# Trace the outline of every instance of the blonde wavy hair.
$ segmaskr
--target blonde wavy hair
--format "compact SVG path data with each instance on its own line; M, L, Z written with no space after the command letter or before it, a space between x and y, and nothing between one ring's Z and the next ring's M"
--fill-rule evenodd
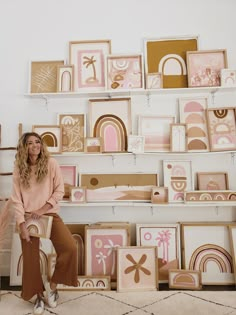
M34 170L36 177L37 182L41 182L44 179L48 172L48 163L49 157L50 155L48 151L47 146L43 140L40 135L34 132L28 132L23 134L20 138L18 142L17 148L17 152L15 156L15 164L18 168L20 177L20 180L24 187L28 188L30 187L30 183L29 183L32 171L32 166L31 168L28 152L28 145L27 140L28 142L29 137L33 136L39 139L39 140L41 144L41 148L40 153L37 160L36 169L34 169Z

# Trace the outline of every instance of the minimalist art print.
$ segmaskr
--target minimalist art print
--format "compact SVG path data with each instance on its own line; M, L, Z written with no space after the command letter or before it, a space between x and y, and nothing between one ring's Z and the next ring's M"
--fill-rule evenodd
M46 144L48 148L48 151L53 154L57 154L62 152L62 130L61 126L57 125L33 125L32 127L32 131L38 133L44 141Z
M72 65L63 65L61 66L57 66L57 92L73 92L74 88L73 86L74 80L74 66Z
M60 167L62 174L64 182L64 187L65 193L63 199L68 200L69 200L70 196L70 192L71 188L77 186L78 180L78 166L76 165L60 165Z
M229 173L223 172L197 172L197 186L198 190L227 190L229 189L228 174Z
M174 269L170 269L169 272L169 288L174 289L180 289L195 290L199 290L202 288L201 281L201 272L196 270L192 270Z
M226 87L235 87L236 85L236 70L230 69L221 69L221 86Z

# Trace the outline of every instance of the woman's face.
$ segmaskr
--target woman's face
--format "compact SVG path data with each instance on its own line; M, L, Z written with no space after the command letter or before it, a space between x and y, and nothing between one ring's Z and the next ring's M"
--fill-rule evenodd
M27 142L28 152L29 156L33 157L34 156L38 156L40 154L41 148L41 142L39 138L38 140L38 138L34 136L30 136L27 140Z

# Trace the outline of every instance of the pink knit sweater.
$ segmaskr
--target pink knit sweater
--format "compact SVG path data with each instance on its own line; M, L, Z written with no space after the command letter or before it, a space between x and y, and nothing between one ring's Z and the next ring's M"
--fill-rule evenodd
M21 183L20 184L19 172L17 167L14 168L13 177L13 189L11 198L13 206L15 213L16 221L18 225L25 221L24 216L25 212L30 212L36 210L40 208L47 203L51 204L52 208L47 212L53 213L57 213L59 210L59 206L58 202L63 199L64 191L64 183L60 167L58 163L54 158L50 157L48 164L48 173L41 183L36 183L36 178L33 171L30 181L30 187L28 188L23 187Z

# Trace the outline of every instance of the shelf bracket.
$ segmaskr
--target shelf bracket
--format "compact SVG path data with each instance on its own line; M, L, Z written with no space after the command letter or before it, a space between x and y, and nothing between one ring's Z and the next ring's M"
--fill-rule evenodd
M116 211L115 206L112 206L112 214L115 215L116 215Z
M150 206L151 215L153 216L154 214L154 210L153 206Z
M235 153L233 152L231 152L231 164L235 165Z
M215 105L215 95L217 91L217 89L216 89L212 91L211 92L211 97L212 105Z
M151 101L150 103L151 97L149 91L146 95L147 105L147 107L150 107L151 105Z
M114 167L115 166L116 158L113 154L111 157L112 157L112 166Z
M138 164L137 163L137 156L134 152L133 154L134 160L134 165Z
M219 206L215 206L215 211L216 215L219 215Z
M49 100L47 96L43 95L42 96L43 100L44 98L46 110L48 111Z

